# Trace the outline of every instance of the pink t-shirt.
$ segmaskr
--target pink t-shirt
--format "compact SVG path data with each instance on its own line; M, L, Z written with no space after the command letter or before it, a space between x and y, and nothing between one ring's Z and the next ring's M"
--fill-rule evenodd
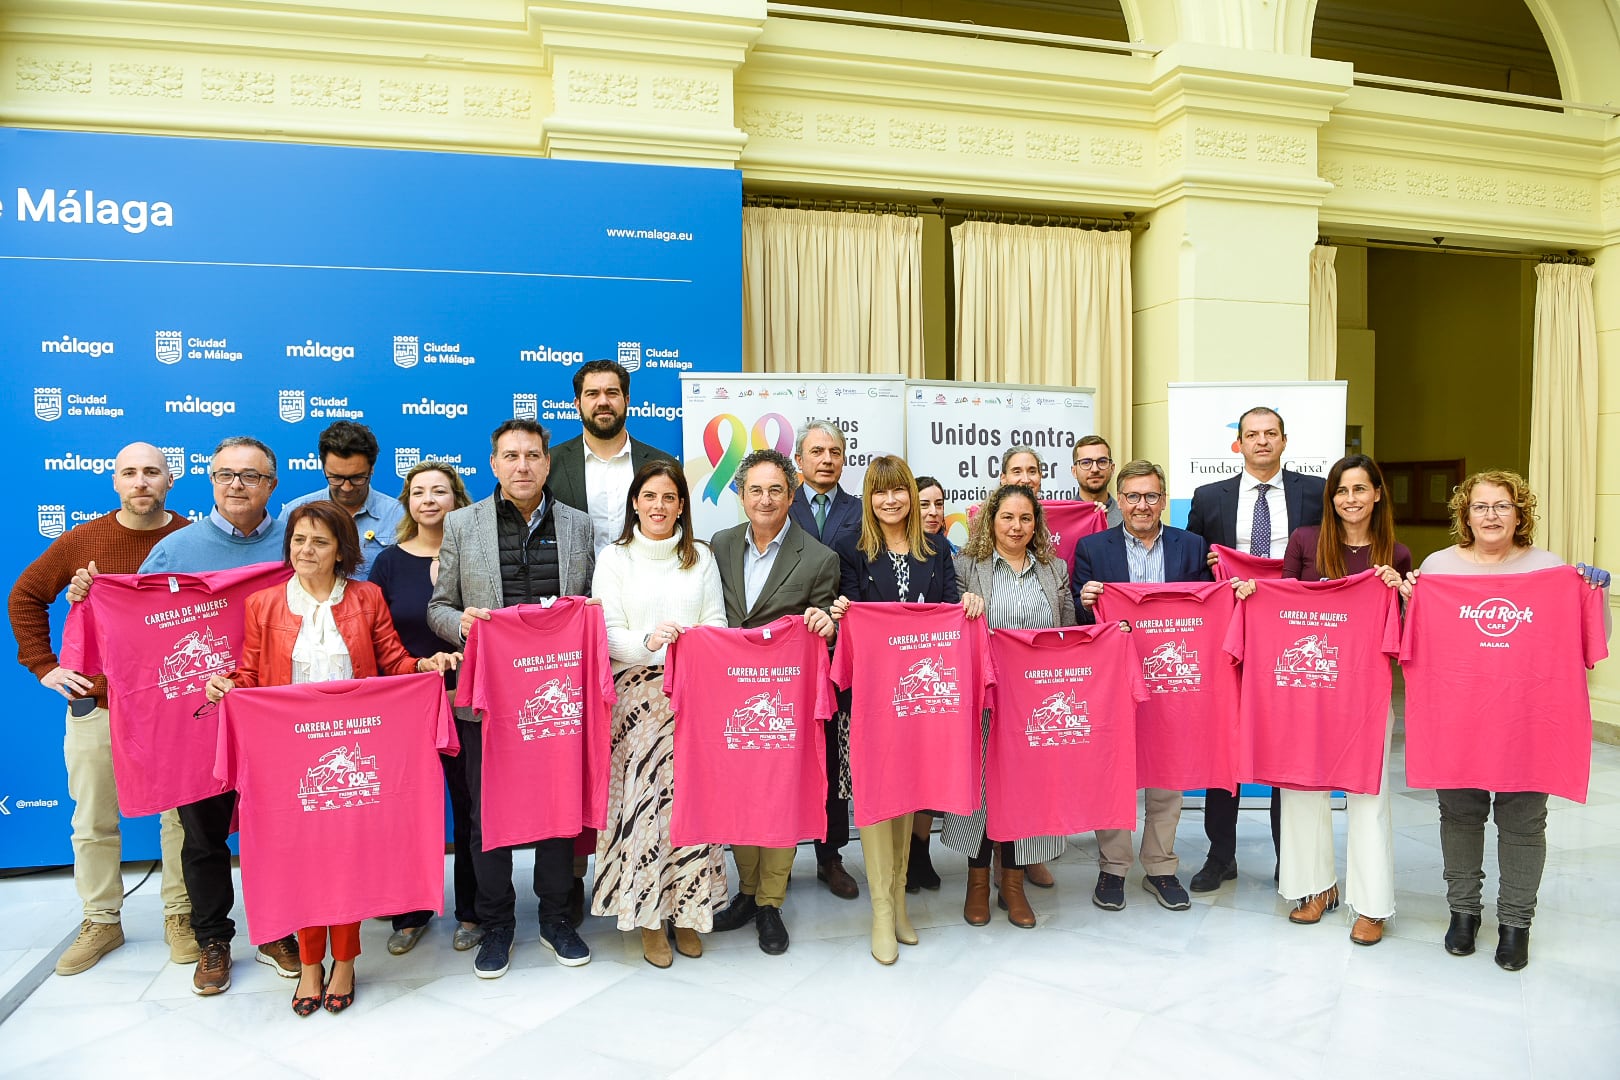
M1604 591L1590 588L1573 567L1563 566L1523 574L1475 575L1421 574L1411 597L1401 658L1406 685L1406 776L1410 787L1545 792L1583 803L1587 799L1592 739L1591 712L1585 671L1608 655L1603 619Z
M235 569L189 574L99 575L85 600L72 605L64 630L61 665L85 674L107 675L112 756L120 810L127 817L144 816L192 803L229 790L213 772L218 734L218 710L207 702L203 690L210 676L234 670L243 644L245 599L254 592L286 582L292 571L279 563L266 562Z
M960 604L854 603L840 622L831 675L838 687L851 690L850 761L856 824L865 826L926 808L967 816L978 808L982 770L980 718L994 677L990 666L985 619L967 619Z
M444 781L438 754L460 752L442 676L431 673L234 690L222 700L214 771L227 788L238 790L243 898L251 941L272 942L304 927L337 925L413 910L444 910Z
M1128 635L1112 623L1083 627L1037 630L995 630L989 638L997 680L991 696L993 713L985 771L988 837L995 841L1070 834L1098 829L1134 829L1136 821L1136 705L1149 697Z
M1258 581L1256 592L1236 606L1224 648L1242 664L1238 766L1240 782L1269 784L1299 790L1340 790L1360 794L1377 794L1381 790L1383 756L1392 682L1390 659L1399 652L1401 630L1398 594L1370 570L1347 578L1313 582L1288 579Z
M753 629L698 626L683 632L667 650L664 684L674 715L674 785L669 838L676 847L720 843L786 848L808 838L826 838L826 776L824 723L836 710L826 645L796 614Z
M1209 549L1218 556L1213 572L1217 581L1225 581L1235 578L1246 580L1279 579L1283 577L1284 558L1265 558L1222 545L1215 544Z
M1087 536L1103 531L1107 528L1107 503L1084 500L1041 500L1056 555L1067 566L1072 566L1074 551L1080 540Z
M1100 622L1129 622L1134 629L1128 636L1135 647L1149 698L1137 711L1136 772L1139 787L1168 789L1221 788L1236 792L1239 672L1223 648L1236 601L1231 585L1225 583L1192 582L1188 583L1108 583L1094 608Z
M484 851L547 839L578 836L584 828L605 827L611 760L611 709L617 699L610 664L603 609L581 597L563 595L548 605L520 605L494 610L489 620L472 620L455 701L480 713L483 756L481 824Z

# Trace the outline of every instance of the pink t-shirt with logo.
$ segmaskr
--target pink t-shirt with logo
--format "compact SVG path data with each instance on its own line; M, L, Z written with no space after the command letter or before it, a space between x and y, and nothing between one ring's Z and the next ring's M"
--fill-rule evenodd
M664 686L674 714L674 785L669 837L676 847L723 843L783 848L826 836L826 776L824 723L836 711L826 645L796 614L753 629L698 626L683 632L667 651Z
M431 673L234 690L222 700L214 771L225 786L239 792L242 891L250 938L255 943L274 941L304 927L338 925L412 910L444 911L444 781L438 754L460 752L442 675Z
M1406 772L1410 787L1542 792L1586 802L1593 735L1586 671L1608 655L1603 616L1606 592L1589 587L1573 567L1562 566L1521 574L1475 575L1421 574L1411 597L1401 657L1405 682Z
M455 703L480 713L483 756L481 826L484 851L553 838L578 836L584 828L605 827L611 763L611 709L617 699L610 664L603 609L581 597L563 595L548 605L518 605L492 611L490 620L474 620L467 641Z
M851 689L850 760L855 820L861 827L926 808L965 816L979 808L982 742L981 717L994 676L990 663L985 619L967 619L960 604L868 603L853 603L841 621L832 664L832 679L840 688Z
M1148 698L1130 638L1115 622L1091 626L1040 630L994 630L989 639L997 681L991 695L993 713L985 770L988 837L996 842L1097 830L1136 828L1136 706Z
M1341 790L1358 794L1377 794L1382 786L1383 756L1392 682L1390 659L1399 652L1401 631L1398 593L1370 570L1347 578L1313 582L1290 579L1258 581L1256 592L1236 606L1224 648L1242 664L1238 766L1240 782L1269 784L1299 790Z
M1219 788L1236 791L1239 694L1239 671L1223 648L1236 601L1232 587L1225 583L1109 583L1094 607L1099 622L1129 622L1134 629L1128 636L1134 646L1149 697L1137 710L1137 782L1140 787L1168 789Z
M1209 549L1218 556L1214 568L1214 576L1218 582L1237 578L1245 580L1279 579L1283 577L1284 558L1265 558L1222 545L1214 544Z
M1056 556L1067 566L1072 566L1074 551L1080 540L1087 536L1103 531L1107 528L1107 503L1084 500L1042 500L1043 509L1052 538Z
M207 702L203 690L210 676L234 670L244 641L245 600L251 593L285 582L293 572L282 564L266 562L235 569L189 574L99 575L85 600L72 605L64 630L60 664L81 673L107 675L113 765L120 809L125 816L138 817L193 803L228 790L213 771L219 729L217 709Z

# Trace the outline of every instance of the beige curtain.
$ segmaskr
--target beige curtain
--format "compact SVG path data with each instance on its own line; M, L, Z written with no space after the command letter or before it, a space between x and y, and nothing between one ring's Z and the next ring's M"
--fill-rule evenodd
M952 229L955 274L957 378L964 381L997 382L1096 387L1096 428L1116 449L1116 455L1127 455L1131 445L1132 329L1129 232L966 222Z
M1332 380L1336 378L1338 297L1336 266L1336 247L1316 244L1311 250L1309 265L1309 321L1308 378L1312 380Z
M1570 562L1590 562L1594 552L1596 523L1598 358L1595 323L1592 267L1560 264L1538 264L1534 336L1532 416L1528 482L1538 497L1540 520L1536 535L1537 543Z
M743 210L744 370L765 372L902 374L914 378L925 378L921 284L922 231L919 218L891 215L750 207Z

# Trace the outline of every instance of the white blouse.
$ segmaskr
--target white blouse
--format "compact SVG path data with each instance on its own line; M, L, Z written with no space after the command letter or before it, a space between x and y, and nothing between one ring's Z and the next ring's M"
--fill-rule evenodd
M353 667L349 651L336 625L331 609L342 600L346 590L346 578L339 575L328 600L318 601L301 586L296 575L287 582L287 602L292 613L302 618L302 624L293 647L292 682L296 684L345 680L353 677Z

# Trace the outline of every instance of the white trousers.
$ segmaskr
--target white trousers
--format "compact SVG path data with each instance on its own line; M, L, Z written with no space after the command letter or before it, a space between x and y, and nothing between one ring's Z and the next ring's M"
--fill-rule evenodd
M1341 897L1357 914L1380 920L1394 915L1394 862L1388 772L1393 713L1391 709L1386 725L1380 793L1376 795L1347 794L1348 833L1346 859L1346 883ZM1300 791L1281 789L1281 848L1279 892L1285 899L1297 900L1329 890L1337 883L1330 792Z

